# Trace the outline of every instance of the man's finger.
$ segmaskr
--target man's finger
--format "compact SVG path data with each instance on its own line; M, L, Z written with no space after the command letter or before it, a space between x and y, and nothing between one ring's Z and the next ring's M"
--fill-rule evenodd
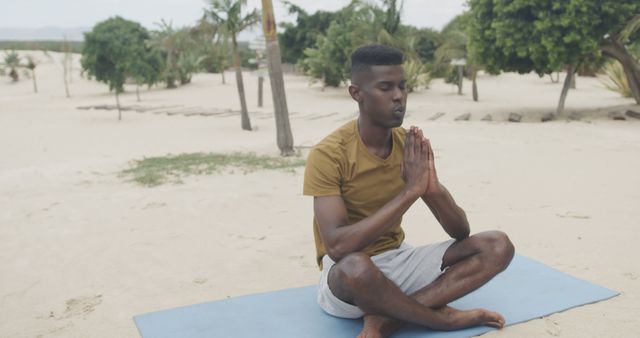
M431 144L429 139L426 139L427 147L428 151L429 167L430 170L435 170L435 158Z
M411 133L410 130L407 130L405 137L404 149L403 150L405 159L408 155L409 143L409 138Z
M427 140L423 135L421 138L421 154L423 161L427 162L429 161L429 157ZM428 165L427 168L428 170Z
M421 151L421 141L420 143L421 137L421 131L419 128L415 127L414 132L415 141L414 142L414 153L416 157L420 155Z
M405 159L411 161L409 160L413 160L414 156L414 138L413 127L411 127L411 128L408 134L407 133L406 148Z

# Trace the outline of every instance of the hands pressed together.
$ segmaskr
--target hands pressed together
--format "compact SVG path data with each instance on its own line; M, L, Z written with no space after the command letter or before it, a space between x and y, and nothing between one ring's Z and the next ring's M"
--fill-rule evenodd
M417 197L437 193L442 191L442 187L438 180L435 167L433 151L429 140L425 138L421 129L412 125L407 133L404 149L404 158L402 166L402 177L406 184L406 189Z

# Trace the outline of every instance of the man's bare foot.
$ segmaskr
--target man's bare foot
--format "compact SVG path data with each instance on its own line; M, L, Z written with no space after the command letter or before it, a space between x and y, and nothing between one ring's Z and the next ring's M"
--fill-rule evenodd
M357 337L358 338L383 338L391 336L391 334L397 330L401 325L399 321L386 317L374 315L364 315L364 322L363 329Z
M437 310L444 314L452 320L453 330L455 330L475 326L484 325L499 329L504 328L505 320L503 316L496 312L489 311L485 309L475 309L464 311L458 310L448 306L445 306Z
M496 312L489 311L485 309L475 309L469 311L475 311L479 319L478 325L484 325L492 327L497 329L501 329L505 326L505 321L504 317L500 314Z
M456 330L476 326L484 325L499 329L503 328L505 324L505 320L503 316L496 312L489 311L484 309L475 309L463 311L448 306L444 306L435 310L441 313L451 320L451 326L450 330ZM389 337L403 325L400 321L386 317L374 315L365 315L363 329L356 338L384 338Z

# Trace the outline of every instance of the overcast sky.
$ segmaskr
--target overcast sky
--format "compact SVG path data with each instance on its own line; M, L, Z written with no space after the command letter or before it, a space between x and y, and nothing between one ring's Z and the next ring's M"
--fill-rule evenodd
M96 23L112 16L119 15L127 19L136 21L149 28L155 28L154 24L162 19L173 22L174 27L189 25L195 22L202 14L203 8L207 5L207 0L27 0L17 1L3 1L0 12L0 27L7 28L38 28L50 26L67 28L76 27L91 27ZM464 10L466 0L405 0L403 16L403 23L421 27L428 27L440 29L452 18ZM291 2L304 8L310 13L320 9L325 10L336 10L348 4L350 0L292 0ZM273 0L275 13L277 22L293 20L287 14L279 0ZM248 0L248 6L252 8L261 7L261 0Z

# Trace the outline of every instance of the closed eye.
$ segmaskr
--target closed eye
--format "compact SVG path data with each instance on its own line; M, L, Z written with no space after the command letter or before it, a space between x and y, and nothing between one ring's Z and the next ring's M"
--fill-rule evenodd
M383 91L387 91L391 89L392 87L393 86L389 83L387 82L383 82L378 85L378 88Z

